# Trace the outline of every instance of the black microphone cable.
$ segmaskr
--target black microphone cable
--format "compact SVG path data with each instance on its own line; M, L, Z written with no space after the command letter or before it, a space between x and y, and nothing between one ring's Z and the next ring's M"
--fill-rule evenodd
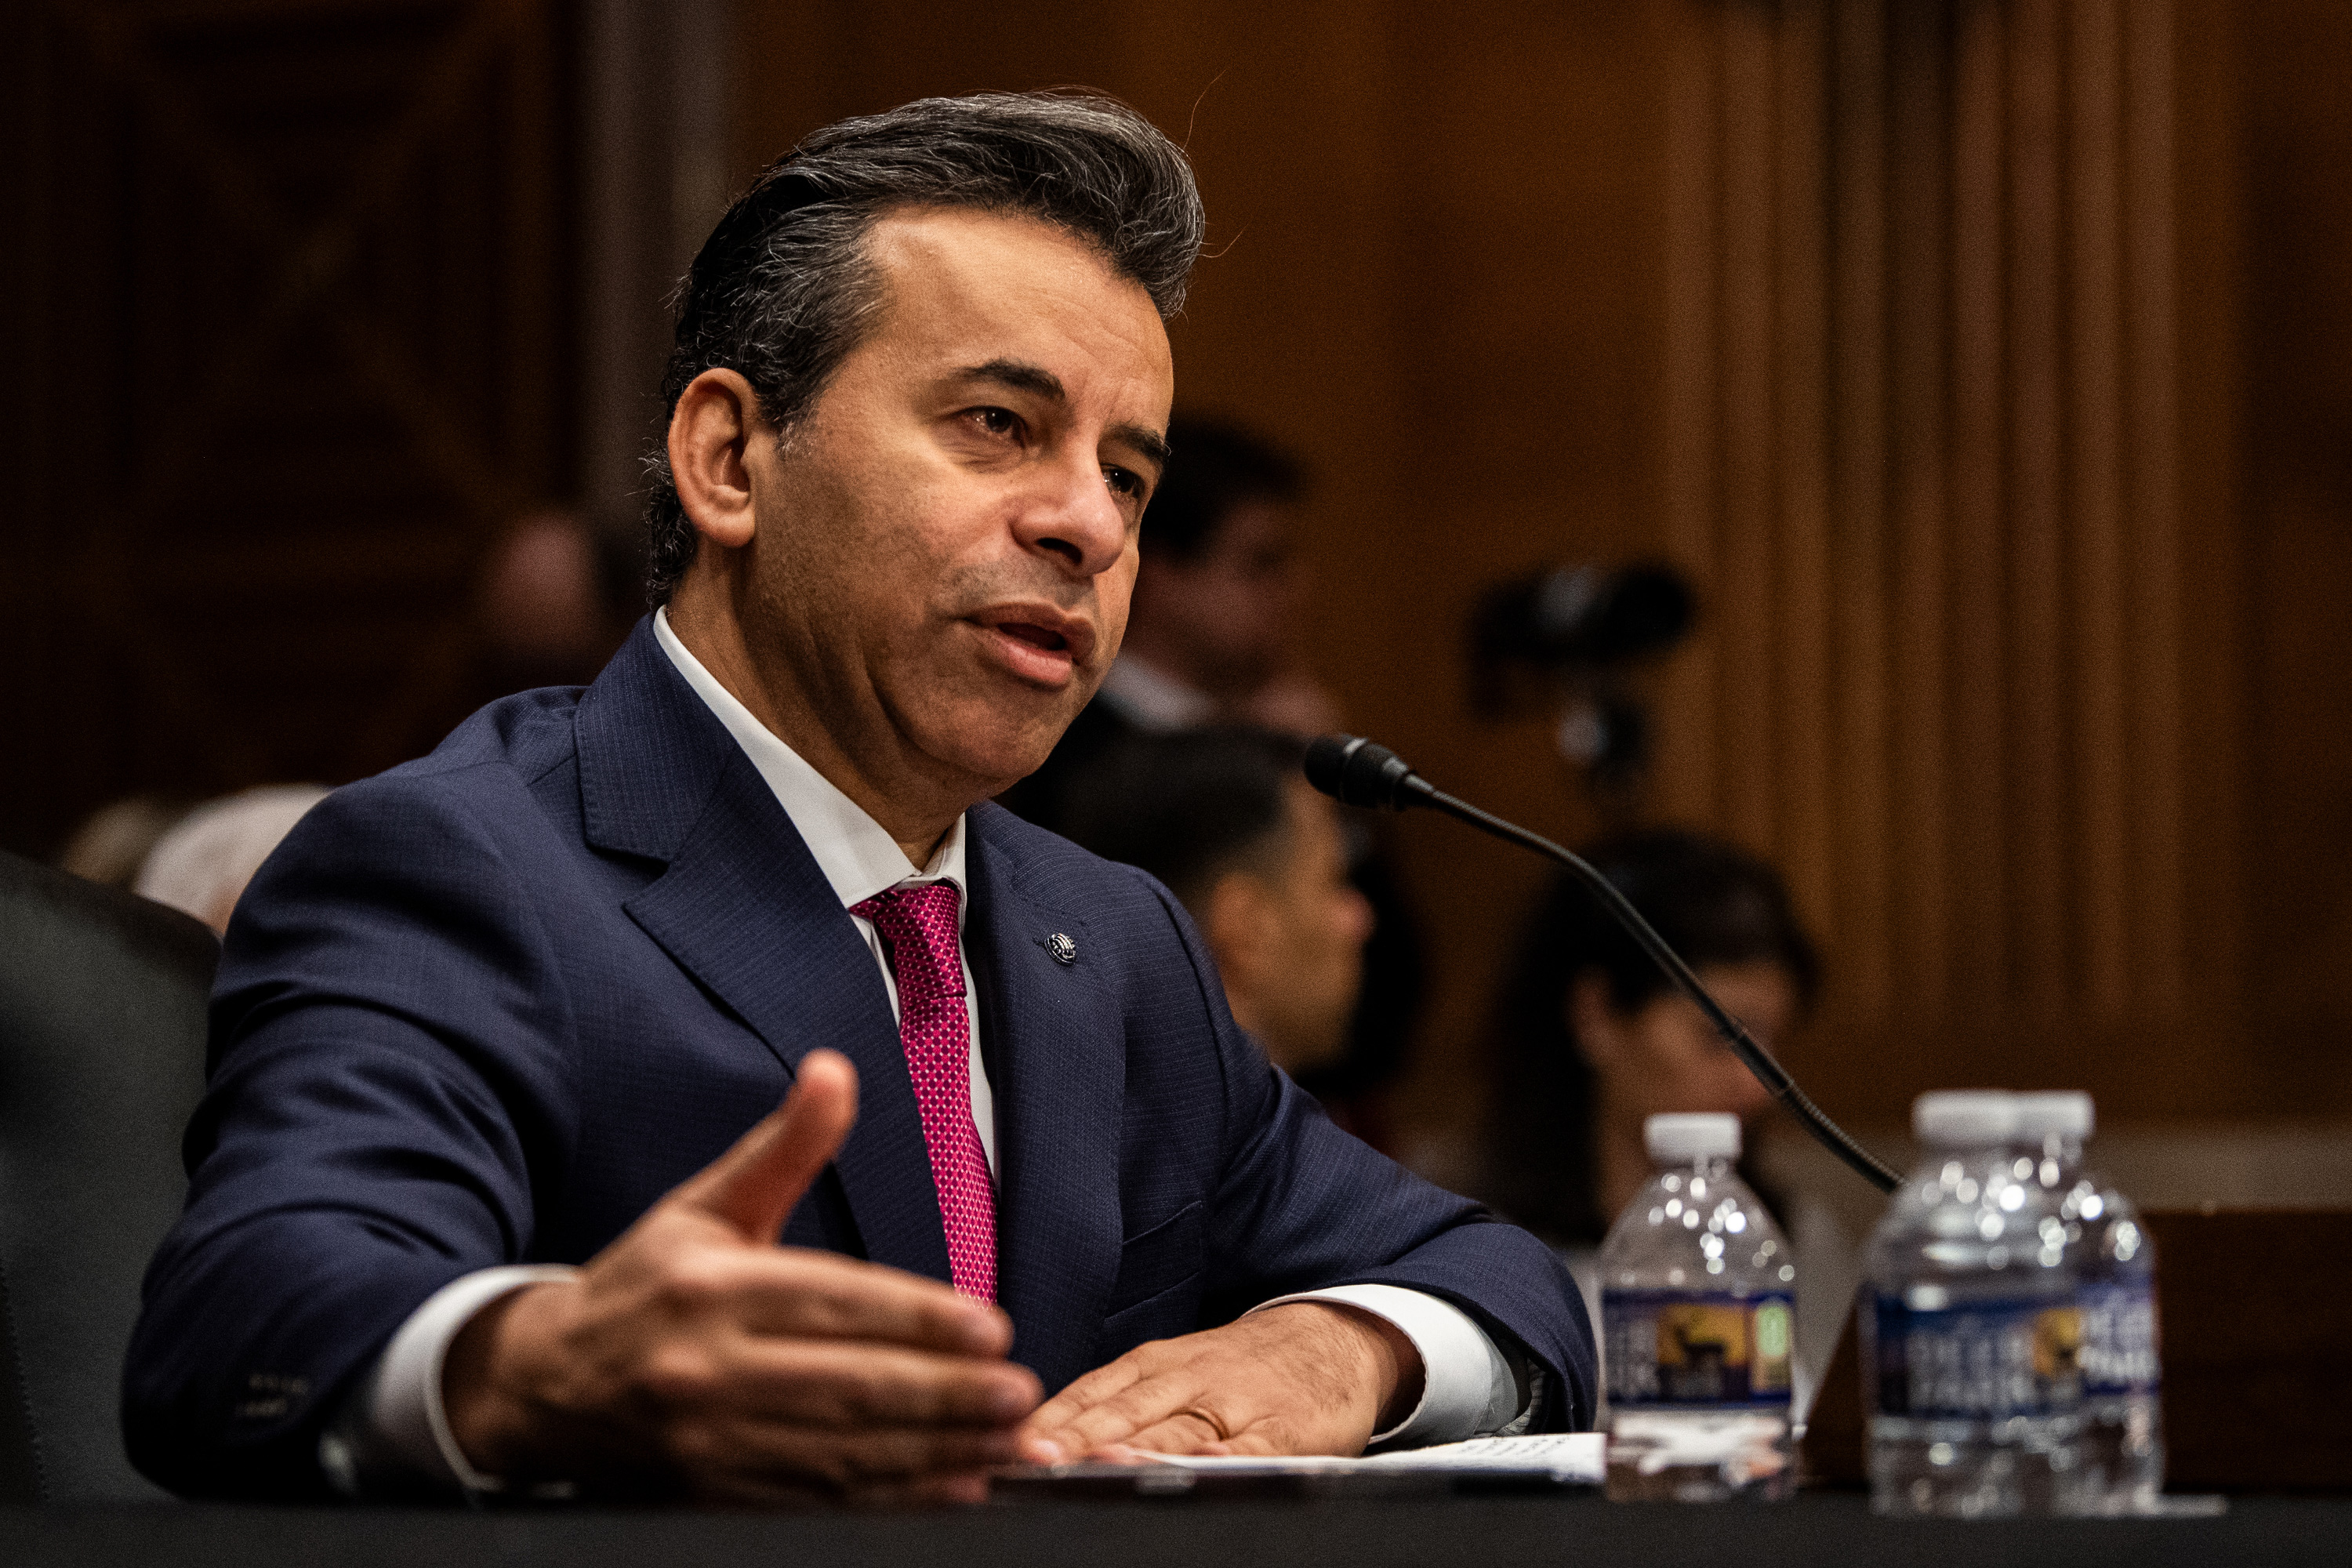
M1310 742L1304 763L1306 775L1315 788L1349 805L1400 811L1415 805L1433 808L1491 835L1548 857L1570 869L1597 898L1685 995L1699 1007L1753 1075L1817 1142L1882 1192L1893 1193L1902 1179L1822 1112L1788 1073L1706 989L1692 970L1617 888L1587 861L1559 845L1439 790L1391 752L1361 737L1327 735Z

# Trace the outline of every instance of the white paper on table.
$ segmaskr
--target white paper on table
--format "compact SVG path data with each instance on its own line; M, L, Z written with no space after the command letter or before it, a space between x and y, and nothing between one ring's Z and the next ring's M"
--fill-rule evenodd
M1423 1471L1496 1474L1544 1473L1555 1481L1600 1485L1605 1478L1605 1436L1596 1432L1479 1438L1358 1458L1330 1457L1184 1456L1146 1452L1143 1458L1188 1469L1230 1473L1278 1474Z

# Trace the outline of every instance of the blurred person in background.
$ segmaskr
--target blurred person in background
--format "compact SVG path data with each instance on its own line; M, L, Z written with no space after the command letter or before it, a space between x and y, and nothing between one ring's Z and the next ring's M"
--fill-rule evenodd
M1063 830L1067 779L1125 736L1238 722L1307 735L1338 726L1338 705L1301 665L1293 644L1303 593L1291 537L1303 481L1297 462L1276 447L1229 425L1178 415L1170 423L1171 462L1138 538L1140 556L1125 639L1097 694L1074 722L1044 766L1003 796L1002 803L1043 826Z
M628 601L633 565L615 541L616 530L595 530L578 513L551 507L520 519L492 550L475 583L473 615L479 647L484 700L543 686L583 684L593 679L618 647L638 612Z
M140 868L131 889L141 896L178 910L204 922L218 935L225 933L237 901L253 875L291 829L329 791L315 784L265 785L208 802L189 812L159 840Z
M1141 728L1162 729L1221 719L1309 734L1338 727L1337 702L1306 669L1294 645L1306 588L1295 550L1296 509L1304 486L1298 466L1286 454L1230 425L1180 417L1171 422L1171 479L1155 497L1140 542L1142 552L1128 637L1097 699Z
M544 507L521 513L499 529L484 546L446 624L420 642L411 689L356 731L341 764L343 772L362 774L427 753L482 705L534 688L584 686L608 663L643 608L644 547L633 538L634 528L562 507Z
M1304 736L1341 727L1338 703L1307 668L1297 645L1306 586L1295 550L1296 515L1306 483L1298 462L1270 442L1229 423L1179 414L1169 424L1171 459L1139 533L1140 558L1126 637L1102 687L1040 769L999 799L1036 824L1069 835L1074 815L1097 809L1072 791L1097 759L1129 737L1214 725L1248 725ZM1300 1073L1300 1082L1354 1132L1385 1152L1395 1152L1383 1091L1402 1071L1423 997L1423 967L1416 923L1393 871L1363 820L1344 822L1349 879L1376 916L1343 1048Z
M1218 729L1129 737L1098 756L1074 780L1067 837L1104 858L1139 867L1165 883L1193 917L1216 961L1235 1021L1258 1041L1273 1062L1296 1078L1340 1056L1362 978L1363 951L1374 923L1370 905L1351 885L1338 807L1307 784L1299 771L1303 747L1295 738L1265 730Z
M391 731L362 744L357 754L377 764L426 752L468 715L498 697L540 687L585 684L608 662L635 620L641 550L574 511L551 508L521 515L492 543L471 581L461 658L448 667L439 689L400 714ZM221 929L243 883L320 790L306 784L251 792L194 809L206 822L204 841L227 856L218 875L174 850L164 894L147 894ZM56 856L58 868L104 885L133 889L154 851L192 810L187 800L142 794L115 802L88 817ZM226 850L237 823L255 837ZM268 826L283 818L273 837Z
M1647 1116L1671 1112L1729 1112L1752 1126L1771 1100L1708 1022L1582 885L1564 876L1552 885L1527 923L1490 1019L1488 1043L1493 1077L1481 1197L1562 1251L1598 1319L1596 1253L1611 1225L1654 1173L1643 1136ZM1820 962L1780 876L1769 864L1727 842L1694 832L1647 828L1607 838L1583 855L1631 901L1767 1050L1774 1050L1813 1004L1820 984ZM1761 1194L1785 1222L1789 1213L1770 1190Z
M149 795L130 796L99 809L80 825L57 854L57 868L86 880L125 889L131 889L152 850L191 809L186 802Z

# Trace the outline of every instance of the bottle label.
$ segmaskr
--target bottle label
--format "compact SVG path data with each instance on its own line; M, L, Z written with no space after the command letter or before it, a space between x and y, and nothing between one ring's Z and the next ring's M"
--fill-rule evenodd
M2147 1282L2123 1285L2092 1286L2081 1292L2082 1338L2080 1363L2084 1393L2089 1396L2154 1393L2160 1385L2159 1338L2156 1305Z
M1954 1306L1910 1302L1900 1293L1878 1292L1874 1317L1878 1412L1895 1416L1992 1419L2048 1415L2074 1407L2081 1397L2084 1313L2074 1302L1992 1301ZM1940 1289L1920 1292L1942 1298Z
M1746 1297L1688 1291L1640 1291L1608 1289L1603 1291L1604 1368L1612 1406L1787 1405L1790 1396L1793 1299L1787 1293Z

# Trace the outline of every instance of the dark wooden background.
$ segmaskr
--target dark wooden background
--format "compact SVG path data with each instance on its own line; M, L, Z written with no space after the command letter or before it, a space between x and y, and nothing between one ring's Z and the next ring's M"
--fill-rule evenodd
M2089 1087L2110 1114L2171 1118L2352 1113L2352 24L2327 0L1589 0L1580 4L1013 5L511 0L57 0L0 20L0 308L7 332L0 843L47 854L88 810L136 788L200 795L268 779L352 777L426 748L467 689L468 574L531 505L622 510L665 275L728 190L812 126L925 93L1083 82L1120 92L1192 149L1217 239L1176 333L1181 403L1250 421L1308 459L1314 658L1360 725L1503 812L1570 838L1593 826L1543 726L1468 717L1460 622L1482 584L1543 563L1666 556L1702 584L1706 626L1657 683L1662 752L1650 809L1730 832L1785 864L1832 957L1828 1007L1793 1053L1821 1100L1857 1120L1893 1120L1919 1088L1982 1080ZM1400 1121L1437 1137L1475 1110L1476 1016L1537 868L1434 819L1401 836L1438 984Z

